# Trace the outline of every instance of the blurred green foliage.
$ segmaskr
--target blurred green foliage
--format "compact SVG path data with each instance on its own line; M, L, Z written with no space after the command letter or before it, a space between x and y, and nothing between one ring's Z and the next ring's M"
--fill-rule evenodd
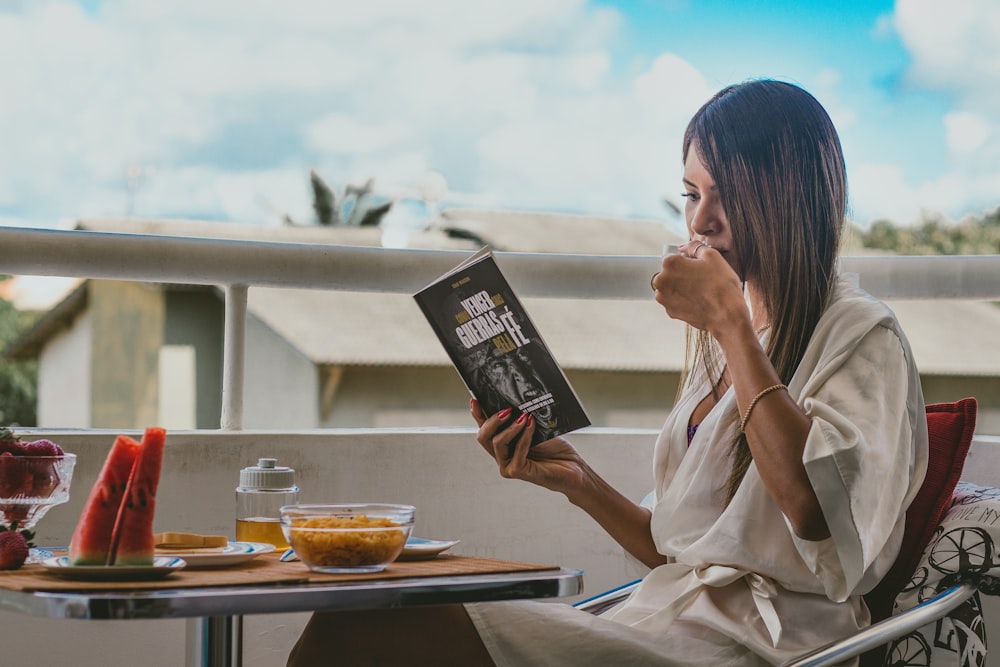
M329 226L334 225L357 226L378 226L381 220L393 205L392 201L373 203L373 181L370 180L361 186L347 185L339 201L335 192L319 174L310 170L310 183L313 194L313 208L320 225Z
M15 426L37 426L36 402L37 398L37 360L14 360L0 357L0 425ZM0 351L4 350L25 331L35 320L38 314L33 312L20 311L7 299L0 297ZM9 276L0 275L0 283L8 280Z
M926 216L919 225L908 227L897 226L886 220L875 221L867 231L855 230L855 234L866 248L892 251L900 255L961 255L1000 254L1000 207L980 217L971 217L957 223L950 223L939 217Z

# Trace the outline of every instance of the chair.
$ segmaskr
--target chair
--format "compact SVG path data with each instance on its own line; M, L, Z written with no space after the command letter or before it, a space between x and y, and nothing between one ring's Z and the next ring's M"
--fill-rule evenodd
M933 553L940 543L951 544L940 525L950 508L975 429L977 402L973 397L954 402L933 404L926 406L929 441L928 469L923 483L907 512L903 539L899 556L883 580L864 598L872 615L873 624L856 635L834 642L786 663L784 667L828 667L861 655L861 667L882 666L886 657L886 644L909 636L920 628L949 615L976 595L981 585L993 586L985 558L972 567L967 557L957 558L963 566L954 571L937 567L935 571L945 575L942 579L943 590L934 589L936 595L895 616L890 617L894 602L904 589L914 583L914 576L922 559ZM575 604L577 608L596 614L602 613L625 599L640 582L635 581ZM927 549L935 535L939 539L931 549ZM926 581L918 581L917 587L926 588Z

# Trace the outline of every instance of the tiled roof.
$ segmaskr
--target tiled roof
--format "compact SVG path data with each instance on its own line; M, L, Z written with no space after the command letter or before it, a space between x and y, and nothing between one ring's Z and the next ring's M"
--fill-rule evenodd
M449 361L411 297L406 295L267 288L249 289L248 307L252 313L316 363L355 365L448 365ZM680 371L684 364L685 336L683 324L665 316L661 307L652 300L524 299L525 306L559 363L568 370ZM937 300L888 302L906 332L921 373L927 375L1000 376L1000 346L995 345L995 332L1000 330L1000 308L994 304L968 301Z
M312 360L322 364L401 365L449 365L448 359L413 299L407 295L257 287L248 291L248 310ZM664 316L662 308L651 299L647 301L568 299L524 299L524 304L536 326L557 359L564 368L647 371L680 370L684 359L684 325Z
M895 313L909 341L921 373L927 375L994 376L1000 375L1000 346L996 345L997 334L1000 330L1000 305L988 302L949 300L927 301L894 301L886 302Z

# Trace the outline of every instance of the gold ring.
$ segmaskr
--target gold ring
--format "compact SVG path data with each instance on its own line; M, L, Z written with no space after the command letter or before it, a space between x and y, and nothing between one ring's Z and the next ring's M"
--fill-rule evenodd
M705 243L699 241L699 244L692 256L697 259L699 251L705 247L707 247Z
M659 272L655 272L652 276L650 280L650 286L653 291L657 291L657 289L653 283L655 279L659 274Z

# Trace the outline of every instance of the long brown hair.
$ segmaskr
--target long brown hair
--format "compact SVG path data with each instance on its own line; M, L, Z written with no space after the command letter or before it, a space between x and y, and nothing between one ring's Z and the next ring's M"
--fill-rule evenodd
M683 160L694 145L715 182L732 232L734 261L743 282L751 282L770 320L771 330L765 350L782 382L788 383L799 364L815 328L829 300L834 285L836 258L847 205L846 171L839 138L828 114L813 96L795 85L771 80L755 80L727 87L719 92L694 115L684 135ZM690 348L685 376L695 362L704 364L714 387L721 373L721 351L707 333L699 332ZM731 501L753 458L744 434L733 443L726 497Z

